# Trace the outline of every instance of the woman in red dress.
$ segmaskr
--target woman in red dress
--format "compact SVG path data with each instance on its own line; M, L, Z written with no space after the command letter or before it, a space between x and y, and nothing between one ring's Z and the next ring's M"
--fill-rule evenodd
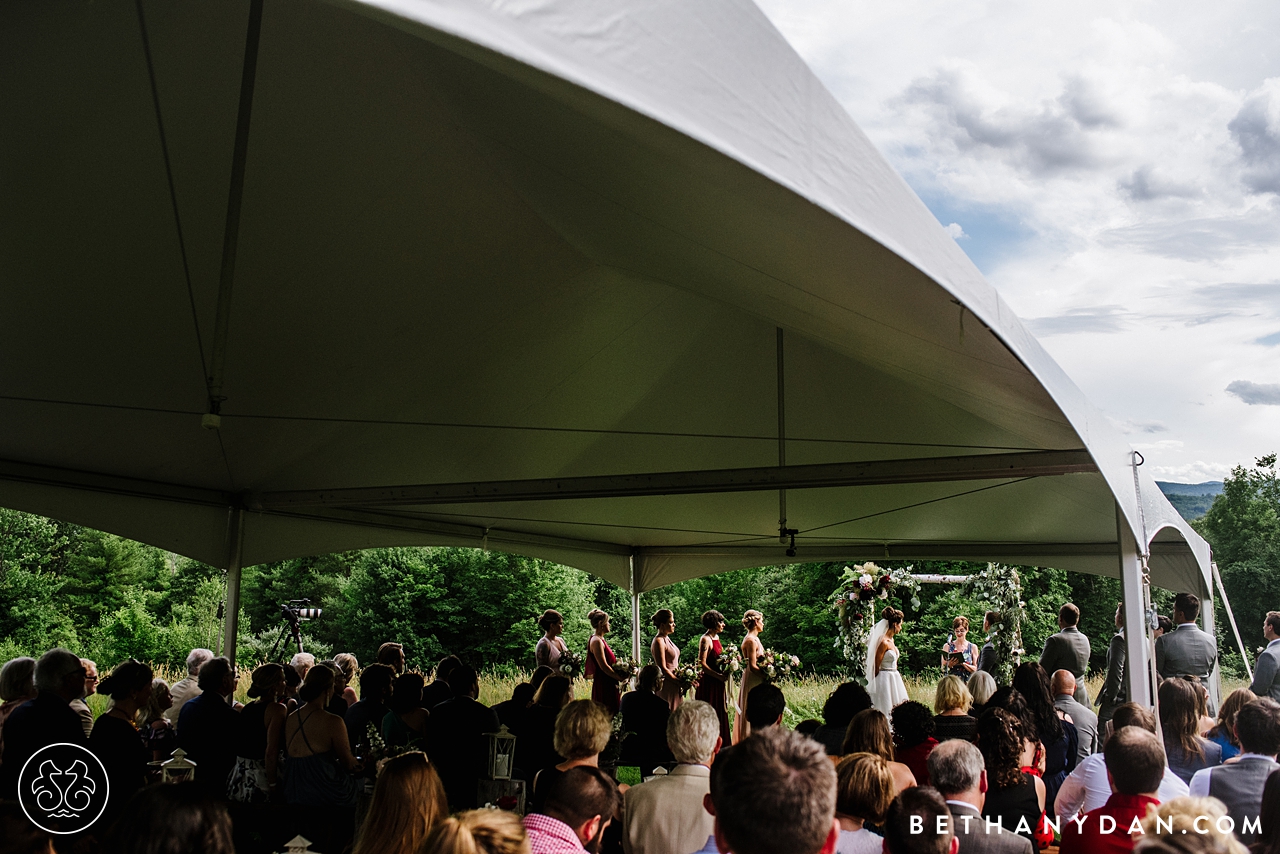
M718 610L709 610L702 615L701 621L706 631L699 641L698 657L700 668L700 676L693 698L709 703L715 710L720 723L721 738L725 745L730 745L731 739L726 699L728 674L721 671L717 660L724 651L718 636L725 628L726 620Z
M608 614L599 609L594 609L587 616L594 630L588 645L588 656L585 668L586 677L592 680L591 699L601 704L615 716L619 710L621 697L619 687L620 680L612 665L617 661L615 654L605 639L610 629Z

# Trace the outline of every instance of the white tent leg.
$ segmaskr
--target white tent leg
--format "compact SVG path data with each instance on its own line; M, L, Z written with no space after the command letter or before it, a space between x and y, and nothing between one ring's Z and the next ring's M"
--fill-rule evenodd
M1210 710L1215 713L1220 708L1221 700L1220 675L1220 667L1216 659L1209 677L1209 684L1206 686L1209 692ZM1203 600L1201 611L1203 622L1203 630L1211 636L1216 638L1214 604L1212 592L1212 586L1210 586L1210 594Z
M631 597L632 647L631 658L637 663L642 662L640 653L641 645L640 610L640 594L636 586L634 562L634 555L630 559L630 593Z
M226 609L224 620L222 654L234 664L236 659L236 647L238 635L238 617L241 581L241 566L243 509L238 507L229 509L228 524L228 553L226 579Z
M1116 516L1119 547L1120 572L1122 583L1126 654L1125 679L1128 700L1150 707L1153 703L1148 674L1148 645L1141 561L1137 544L1118 506Z
M1234 617L1231 605L1227 596L1216 562L1211 562L1212 573L1218 589L1223 601L1225 610L1238 647L1242 655L1242 660L1248 677L1251 683L1253 679L1252 669L1249 661L1249 653L1247 652Z

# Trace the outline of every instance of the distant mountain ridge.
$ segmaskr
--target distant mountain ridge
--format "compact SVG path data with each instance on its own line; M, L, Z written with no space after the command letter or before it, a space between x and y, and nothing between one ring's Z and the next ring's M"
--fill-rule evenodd
M1223 492L1223 481L1210 481L1192 484L1157 481L1157 485L1166 496L1175 494L1180 495L1215 496Z
M1201 518L1206 514L1216 498L1223 490L1223 481L1211 481L1193 484L1166 482L1157 481L1157 484L1166 497L1184 519L1191 520Z

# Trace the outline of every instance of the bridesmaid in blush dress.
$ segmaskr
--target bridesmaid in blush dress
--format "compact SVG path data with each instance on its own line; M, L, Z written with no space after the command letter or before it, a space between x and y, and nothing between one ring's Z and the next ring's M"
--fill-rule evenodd
M724 745L732 743L726 705L728 674L719 670L718 659L723 653L723 647L718 637L725 627L727 621L718 610L709 610L702 615L701 621L706 631L699 641L699 653L700 677L695 689L694 698L708 703L715 709L720 725L720 736Z
M620 680L612 666L618 659L604 637L610 630L608 614L599 609L593 609L588 615L588 619L595 630L588 644L588 657L585 668L587 678L592 680L591 699L603 705L611 714L615 715L619 712L621 697L619 686Z
M659 609L650 620L658 631L651 644L651 653L654 663L660 670L663 677L662 686L656 694L666 702L673 712L683 701L682 687L676 672L679 665L680 650L670 638L675 628L674 614L668 609Z
M764 618L761 612L753 609L744 613L743 624L747 632L741 647L743 662L743 674L734 726L734 744L738 743L749 735L749 727L746 716L747 701L751 690L766 681L758 660L765 650L757 635L764 629Z
M544 631L544 635L537 643L535 649L535 658L537 667L545 666L549 668L557 675L563 675L559 665L560 657L567 648L564 640L561 636L563 632L563 619L561 614L553 609L547 609L538 620L539 627Z

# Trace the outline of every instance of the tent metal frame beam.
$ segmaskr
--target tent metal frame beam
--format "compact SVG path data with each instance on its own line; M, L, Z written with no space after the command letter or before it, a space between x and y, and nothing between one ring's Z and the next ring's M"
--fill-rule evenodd
M621 498L684 494L701 494L1001 479L1012 479L1098 472L1098 467L1087 450L1078 449L783 466L458 483L268 492L248 496L249 508L266 510L322 507L455 505L459 504L578 499Z

